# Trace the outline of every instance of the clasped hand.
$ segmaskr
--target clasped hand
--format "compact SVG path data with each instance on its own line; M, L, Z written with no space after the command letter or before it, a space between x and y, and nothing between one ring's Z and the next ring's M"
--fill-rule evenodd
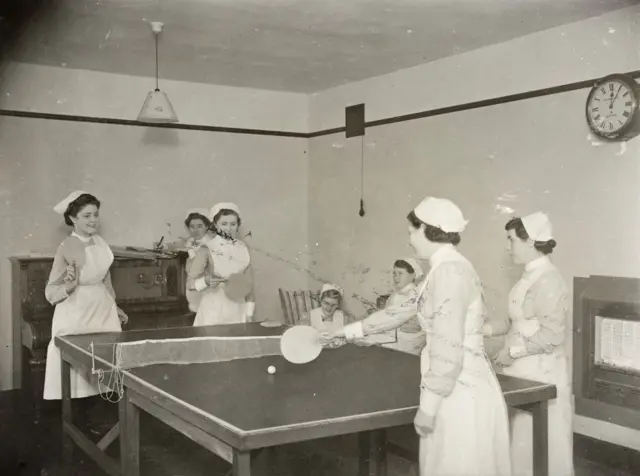
M507 367L513 364L514 359L510 356L509 347L503 347L493 360L496 365L500 367Z
M65 288L67 294L71 294L75 289L78 285L78 278L77 267L75 261L66 267L66 270L64 278Z
M118 307L117 306L117 311L119 319L122 324L127 324L127 323L129 319L127 315L123 310Z
M223 278L215 275L209 275L205 276L205 283L210 287L215 286L222 282L226 281L227 280Z
M417 433L420 437L425 437L432 433L435 425L435 418L428 415L421 409L418 410L414 419L414 426Z
M342 335L341 337L339 332L322 332L320 336L321 345L326 348L330 349L340 347L346 344L346 340Z

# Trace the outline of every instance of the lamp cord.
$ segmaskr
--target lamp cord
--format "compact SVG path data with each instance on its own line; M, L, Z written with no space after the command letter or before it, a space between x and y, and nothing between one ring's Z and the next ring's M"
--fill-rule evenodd
M155 51L156 59L155 57L156 63L156 91L159 91L159 69L158 62L159 64L158 57L158 35L156 32L155 37Z

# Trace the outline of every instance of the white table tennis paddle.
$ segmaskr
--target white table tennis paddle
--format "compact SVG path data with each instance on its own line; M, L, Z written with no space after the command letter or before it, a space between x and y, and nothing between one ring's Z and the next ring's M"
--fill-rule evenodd
M308 363L314 360L320 355L322 348L321 335L316 329L310 326L298 325L291 328L284 332L281 339L281 352L285 359L291 363L300 364Z

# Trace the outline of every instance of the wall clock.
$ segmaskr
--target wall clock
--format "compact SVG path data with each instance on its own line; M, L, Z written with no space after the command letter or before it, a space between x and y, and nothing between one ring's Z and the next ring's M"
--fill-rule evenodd
M640 113L639 109L640 99L640 87L631 76L623 74L613 74L600 79L592 88L588 96L586 104L586 116L588 124L593 133L603 139L621 141L630 139L640 132Z

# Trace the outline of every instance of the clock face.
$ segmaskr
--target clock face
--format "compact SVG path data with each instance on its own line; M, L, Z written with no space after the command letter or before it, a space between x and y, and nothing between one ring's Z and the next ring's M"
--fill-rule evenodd
M632 120L637 108L637 102L634 92L628 84L619 80L614 79L604 82L599 85L591 92L587 106L587 114L590 124L594 131L603 135L614 135L626 126Z

